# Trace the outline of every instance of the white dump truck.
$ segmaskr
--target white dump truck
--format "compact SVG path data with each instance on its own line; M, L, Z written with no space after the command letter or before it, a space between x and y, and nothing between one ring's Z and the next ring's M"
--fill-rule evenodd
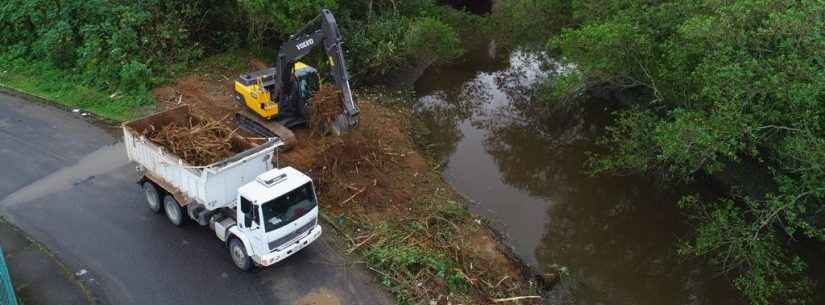
M221 241L225 243L235 264L242 270L249 270L254 266L270 266L303 249L319 237L322 230L317 221L319 212L315 190L310 178L292 167L276 168L277 149L284 143L274 137L262 144L256 144L240 136L231 137L233 156L206 166L192 166L183 159L144 137L144 131L148 128L158 128L170 124L184 124L198 119L187 105L132 121L123 124L124 142L128 158L138 164L137 169L142 176L139 182L146 196L149 208L156 213L164 212L171 223L177 226L184 224L188 218L203 226L208 226Z

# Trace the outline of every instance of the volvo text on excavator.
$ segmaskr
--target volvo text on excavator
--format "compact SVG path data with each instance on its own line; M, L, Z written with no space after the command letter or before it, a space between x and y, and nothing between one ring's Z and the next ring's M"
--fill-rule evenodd
M341 45L343 41L332 13L324 8L319 15L300 29L280 46L275 67L243 74L235 82L235 100L245 108L246 114L238 114L237 118L244 127L266 136L277 136L289 144L294 144L295 140L294 135L288 128L306 124L308 104L311 96L319 88L320 78L316 69L299 61L303 57L309 54L316 46L323 45L331 65L331 72L335 84L340 91L344 111L336 117L331 127L333 133L340 134L357 125L359 110L353 98L349 83L349 78Z

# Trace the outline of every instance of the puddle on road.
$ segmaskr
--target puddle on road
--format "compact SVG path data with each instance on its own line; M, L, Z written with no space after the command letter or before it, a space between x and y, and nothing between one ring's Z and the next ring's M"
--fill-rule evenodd
M338 294L331 290L326 288L319 288L298 299L292 305L341 305L342 302Z
M0 206L5 206L34 201L50 194L66 191L77 185L85 183L90 183L94 181L95 177L115 170L129 163L124 146L122 142L116 144L104 146L84 157L75 164L61 169L41 179L18 190L0 201Z

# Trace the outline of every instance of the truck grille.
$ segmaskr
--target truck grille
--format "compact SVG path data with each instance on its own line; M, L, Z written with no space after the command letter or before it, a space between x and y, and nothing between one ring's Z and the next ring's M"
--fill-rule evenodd
M280 250L288 245L288 243L300 237L302 237L307 233L313 228L314 228L317 222L317 217L306 224L289 234L283 237L273 241L269 243L270 250Z

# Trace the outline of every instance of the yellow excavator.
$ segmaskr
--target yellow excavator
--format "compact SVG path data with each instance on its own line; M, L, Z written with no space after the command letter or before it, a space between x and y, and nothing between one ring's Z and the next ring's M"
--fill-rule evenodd
M323 45L331 65L331 73L335 83L341 94L343 112L337 116L330 127L333 132L339 135L358 125L359 110L353 98L349 83L349 78L341 46L342 40L334 17L329 10L323 9L321 14L305 25L282 44L279 50L275 67L242 74L234 83L235 99L246 110L235 117L242 127L266 137L279 137L288 145L295 145L296 139L290 128L306 125L310 98L319 87L320 77L316 69L299 61L317 46Z

